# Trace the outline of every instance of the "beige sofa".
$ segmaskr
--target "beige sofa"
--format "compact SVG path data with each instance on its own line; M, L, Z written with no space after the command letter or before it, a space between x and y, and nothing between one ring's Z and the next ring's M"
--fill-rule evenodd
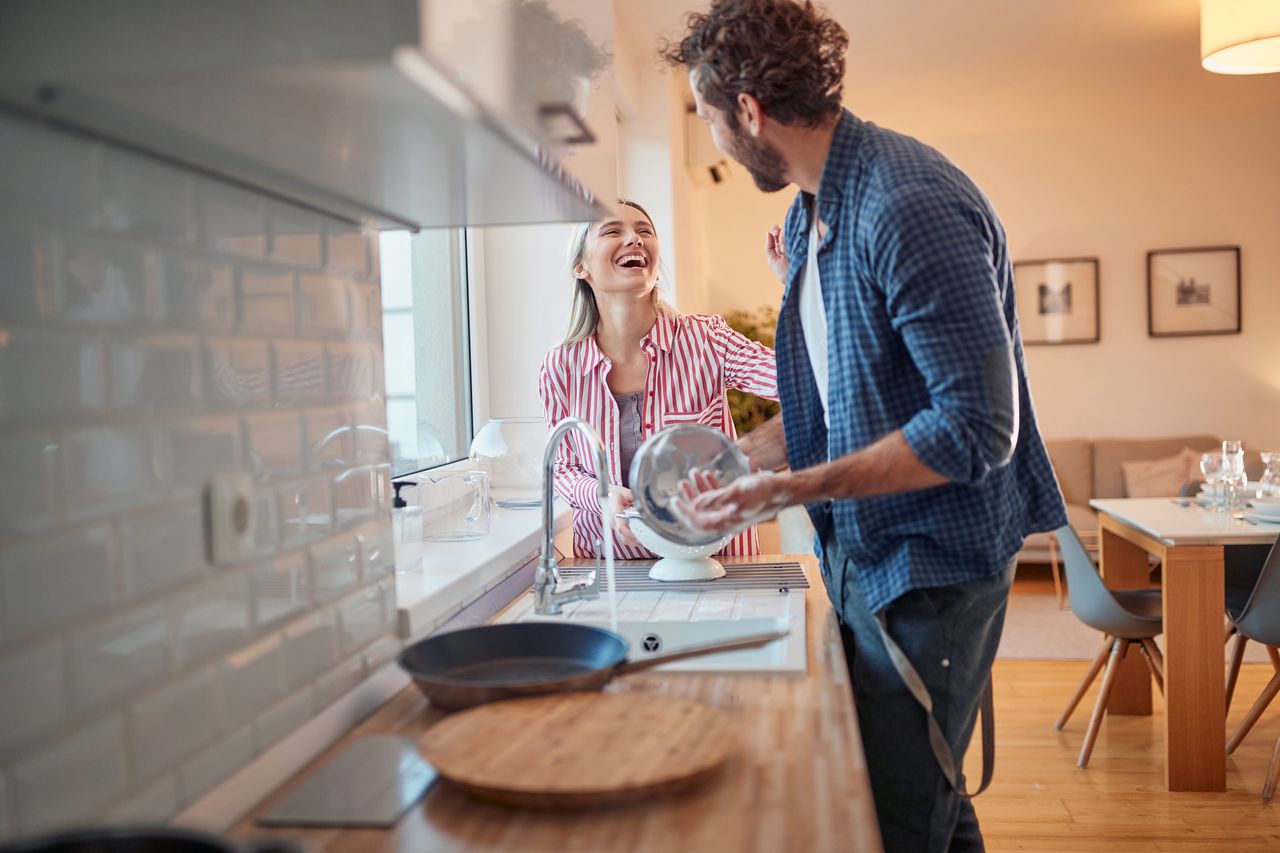
M1121 464L1126 461L1158 459L1175 455L1185 447L1201 451L1220 449L1221 440L1212 435L1191 435L1187 436L1145 439L1068 439L1046 440L1045 444L1065 499L1070 523L1079 532L1086 533L1097 530L1096 514L1088 506L1089 500L1097 498L1122 498L1127 496ZM1019 563L1051 563L1050 537L1047 532L1029 536L1018 556ZM1257 475L1250 469L1251 482Z

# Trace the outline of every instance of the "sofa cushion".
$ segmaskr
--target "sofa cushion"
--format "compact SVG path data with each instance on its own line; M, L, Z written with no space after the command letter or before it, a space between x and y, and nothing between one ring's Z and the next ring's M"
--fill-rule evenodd
M1018 555L1018 560L1025 563L1050 562L1049 532L1030 534L1025 540L1023 546ZM1096 532L1098 526L1096 513L1085 504L1067 503L1066 507L1069 523L1078 532Z
M1058 439L1045 441L1045 446L1058 479L1060 488L1067 504L1075 504L1086 505L1093 496L1093 452L1092 441L1085 439Z
M1187 483L1198 483L1200 478L1199 461L1202 452L1184 447L1180 452L1172 456L1151 460L1129 460L1121 463L1126 498L1177 497Z
M1155 459L1175 455L1185 447L1201 451L1219 449L1222 443L1215 436L1203 435L1194 435L1179 437L1144 439L1098 439L1093 442L1093 493L1090 498L1118 498L1126 496L1121 462L1134 460Z

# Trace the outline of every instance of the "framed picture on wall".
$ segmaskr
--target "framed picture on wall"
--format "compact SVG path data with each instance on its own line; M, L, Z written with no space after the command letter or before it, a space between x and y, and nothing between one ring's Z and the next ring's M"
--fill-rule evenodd
M1236 334L1241 331L1240 249L1237 245L1154 250L1147 253L1148 331L1152 337L1197 335Z
M1099 262L1097 258L1068 258L1058 259L1018 261L1013 264L1018 316L1024 344L1032 345L1096 343L1100 340Z

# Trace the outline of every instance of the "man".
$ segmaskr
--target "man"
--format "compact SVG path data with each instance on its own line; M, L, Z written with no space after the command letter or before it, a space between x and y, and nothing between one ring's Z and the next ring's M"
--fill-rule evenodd
M715 0L706 15L691 14L687 36L662 54L670 64L687 67L699 116L709 123L716 146L745 166L760 189L772 193L794 182L800 190L788 213L784 234L775 226L765 239L770 264L786 285L775 338L782 415L745 437L741 445L761 472L724 487L702 474L686 485L684 510L690 523L707 530L732 530L787 506L804 503L818 534L825 585L838 613L884 842L888 850L982 849L981 834L958 767L986 695L1017 553L1026 535L1066 524L1065 508L1035 421L1025 371L1005 234L996 213L976 186L938 152L915 140L866 123L840 107L847 34L810 4L789 0ZM790 473L766 473L789 462Z

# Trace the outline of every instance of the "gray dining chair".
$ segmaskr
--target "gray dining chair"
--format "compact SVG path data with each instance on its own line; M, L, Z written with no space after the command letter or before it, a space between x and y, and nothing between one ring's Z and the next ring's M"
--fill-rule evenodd
M1280 646L1280 541L1270 551L1257 582L1248 600L1238 615L1232 617L1232 623L1239 636L1273 647ZM1228 755L1232 754L1280 691L1280 671L1277 671L1227 744L1226 751ZM1262 796L1264 801L1271 800L1280 777L1280 741L1279 739L1265 778Z
M1054 531L1062 554L1071 609L1081 621L1105 635L1105 642L1054 727L1061 731L1104 665L1106 670L1077 764L1081 768L1087 767L1120 664L1132 646L1136 646L1144 658L1157 685L1163 694L1163 658L1153 639L1162 632L1162 602L1160 589L1114 591L1106 588L1077 533L1068 525Z
M1230 709L1249 638L1237 632L1234 620L1242 613L1259 579L1262 569L1273 549L1272 545L1250 545L1233 546L1224 550L1224 594L1227 620L1226 642L1236 639L1231 651L1225 688L1225 705L1228 715ZM1274 646L1266 646L1266 651L1274 668L1280 673L1280 651Z

